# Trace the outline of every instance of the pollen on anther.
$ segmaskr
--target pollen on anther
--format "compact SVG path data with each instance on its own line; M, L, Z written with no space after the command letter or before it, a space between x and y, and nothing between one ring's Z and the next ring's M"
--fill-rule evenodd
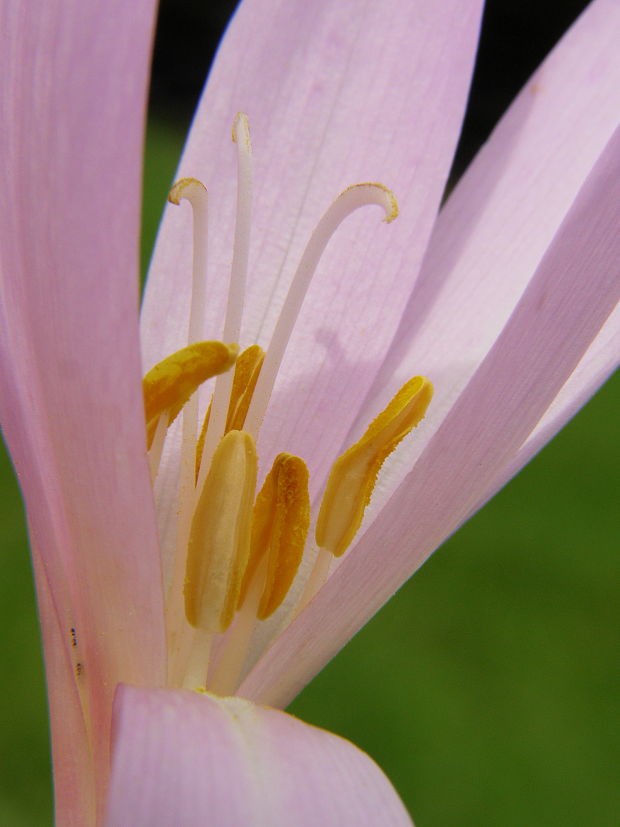
M264 567L262 594L256 616L262 620L270 616L283 602L297 573L303 554L310 521L310 502L308 488L308 469L301 458L283 452L277 456L254 505L250 557L243 581L239 598L239 607L246 597L253 579L257 576L262 563Z
M172 423L190 397L200 385L208 379L229 369L234 364L239 348L234 344L228 345L214 341L195 343L172 354L153 367L143 379L143 389L147 430L147 443L149 447L153 439L159 416L167 411L168 424Z
M402 440L421 420L425 414L432 397L432 385L426 378L418 376L405 383L388 405L371 423L361 439L340 456L332 467L323 497L317 522L315 536L319 547L328 550L335 556L341 556L351 543L361 524L365 510L370 500L382 464Z
M188 547L184 595L186 617L192 626L213 633L224 632L232 619L236 607L242 577L249 558L251 522L257 470L257 456L252 436L242 431L230 431L221 440L213 456L209 470L197 504L191 527Z

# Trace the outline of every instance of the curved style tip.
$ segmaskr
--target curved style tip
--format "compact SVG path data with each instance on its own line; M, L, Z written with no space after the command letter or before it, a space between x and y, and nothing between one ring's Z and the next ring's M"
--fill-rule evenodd
M350 192L354 198L358 197L360 202L358 206L376 204L384 209L385 213L384 222L389 223L398 217L399 213L399 206L395 195L391 189L381 183L375 182L362 182L348 187L339 195L337 200L345 196L351 198Z
M186 199L191 202L197 198L203 198L207 196L207 190L204 184L196 178L189 177L180 179L174 183L169 192L167 200L172 204L179 205L182 199Z

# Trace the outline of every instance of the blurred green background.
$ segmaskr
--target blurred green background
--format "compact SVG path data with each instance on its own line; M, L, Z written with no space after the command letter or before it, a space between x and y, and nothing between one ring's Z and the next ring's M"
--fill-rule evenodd
M450 540L296 700L291 710L303 719L342 734L369 752L392 779L419 827L616 827L620 810L618 729L620 565L617 551L619 484L617 454L620 380L616 377L530 466ZM20 498L4 453L0 473L4 568L0 583L0 656L3 680L0 705L0 825L29 827L52 824L45 692L29 558ZM188 115L176 98L172 106L161 89L152 103L146 158L143 262L147 261L165 195L174 172ZM490 98L480 73L457 168L464 163L516 89L508 88ZM501 50L490 33L484 36L496 45L483 45L482 65ZM213 38L227 17L219 5ZM539 48L546 51L558 35L548 33ZM513 69L519 86L530 68ZM580 4L567 3L562 12L574 16ZM529 16L541 13L526 4Z

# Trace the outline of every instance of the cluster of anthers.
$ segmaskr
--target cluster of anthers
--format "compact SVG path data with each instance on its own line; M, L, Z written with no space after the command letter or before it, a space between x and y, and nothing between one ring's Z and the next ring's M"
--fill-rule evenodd
M207 189L196 179L185 178L174 184L168 199L175 204L186 198L193 210L193 276L188 345L153 367L143 380L148 449L152 480L156 477L168 428L182 410L179 502L175 562L166 602L170 684L231 694L237 689L255 625L271 616L283 602L297 574L306 547L311 521L307 466L301 458L283 452L276 457L257 494L258 460L255 445L284 352L318 261L337 227L357 207L374 204L383 207L387 223L399 214L393 192L378 183L360 183L342 192L319 221L306 247L266 351L254 344L240 352L237 343L241 327L249 247L252 191L252 157L247 116L238 113L232 127L238 162L237 209L234 248L223 341L201 341L201 329L205 312ZM334 461L322 497L314 529L316 561L292 616L299 613L325 581L332 558L342 556L358 532L383 461L424 416L432 395L432 385L423 376L409 379L356 443ZM215 388L200 431L197 388L215 376ZM220 640L215 657L211 657L213 638Z

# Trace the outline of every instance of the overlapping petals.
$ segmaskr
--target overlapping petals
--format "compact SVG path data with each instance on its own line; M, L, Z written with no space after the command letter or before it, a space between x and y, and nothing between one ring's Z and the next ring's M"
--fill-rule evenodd
M314 827L319 824L328 827L401 827L412 822L387 778L367 755L344 739L305 724L290 715L236 698L221 698L184 691L144 690L120 686L116 698L112 774L107 824L111 827L128 824L134 827L166 827L175 823L187 827L247 827Z
M620 30L620 8L611 0L598 0L586 11L529 80L449 198L437 221L423 267L368 403L379 403L408 376L412 366L433 378L436 393L423 433L395 458L389 473L383 475L372 507L376 514L406 475L504 327L578 193L620 121L620 64L615 47ZM599 385L615 363L609 347L604 344L617 328L612 319L584 358L584 369L573 377L568 396L580 396L578 387L597 372ZM592 359L597 351L603 357L600 364ZM368 414L368 405L360 413L360 421Z
M444 539L466 519L496 483L575 368L620 299L620 275L617 264L620 254L620 129L615 132L573 204L507 324L414 467L351 553L306 610L287 628L253 670L240 689L241 695L284 706L349 638Z
M334 307L329 291L319 287L307 297L300 329L309 329L288 348L291 371L282 373L266 419L267 434L258 447L308 446L314 493L321 489L324 463L352 442L405 379L417 372L430 376L437 392L425 422L386 464L365 519L366 528L379 520L375 538L383 529L382 509L396 491L412 485L409 474L447 420L455 405L498 340L592 169L611 137L620 118L620 67L615 54L620 25L620 8L610 0L598 0L586 11L523 90L448 201L438 218L420 273L415 252L396 263L396 281L385 286L379 318L372 316L374 305L354 316L357 333L372 330L372 343L386 336L394 339L382 364L368 365L367 346L355 353L340 350L334 374L365 374L353 397L340 389L336 396L313 377L331 369L312 341L325 335L327 313L333 312L334 330L348 329L350 308ZM389 533L394 550L387 564L380 558L385 545L376 541L369 569L355 568L356 547L341 562L347 573L358 570L354 599L348 609L331 606L343 635L325 635L320 612L305 620L306 647L322 652L308 669L300 659L279 670L273 666L286 646L280 640L242 691L283 704L336 650L457 526L482 504L523 465L609 375L617 360L618 315L612 312L616 299L610 285L606 309L562 380L550 394L541 373L538 389L546 396L518 446L501 426L486 434L489 446L511 446L512 452L480 486L467 514L460 514L456 501L438 533L426 535L417 527L413 544L407 527ZM415 130L408 144L394 143L394 157L402 167L399 181L413 181L411 190L405 184L401 225L407 238L403 249L415 251L419 227L406 224L408 199L416 201L415 179L406 178L413 168L420 172ZM303 567L287 603L256 633L250 663L255 663L286 626L308 570ZM339 273L339 291L354 293L361 280L374 277L366 263L350 257ZM187 173L199 162L196 147L209 145L197 121L183 164ZM390 243L402 240L364 225L363 231L390 261ZM260 670L269 671L272 684L287 683L289 690L262 695ZM291 403L301 391L306 411L313 411L313 426L292 411ZM227 92L216 73L204 101L225 98ZM565 289L556 273L547 274L552 298L562 302ZM538 355L535 327L524 320L520 331ZM238 88L253 87L244 62L238 72ZM300 196L291 211L303 222L308 204ZM262 327L252 329L252 304L246 330L264 336L268 314L261 317ZM594 291L583 298L580 314L588 316L588 303L597 301ZM558 356L565 351L562 337L571 334L556 327ZM455 477L452 468L443 468L446 491ZM274 286L267 300L277 305L281 289ZM572 291L587 281L584 273L576 273ZM154 291L163 282L156 257ZM146 329L154 316L148 305L142 322ZM395 327L393 315L384 313L386 301L401 320ZM166 262L166 224L159 244ZM231 29L231 43L244 29ZM331 148L319 147L319 160ZM405 306L399 291L404 288L408 298ZM335 452L329 446L343 438ZM259 247L258 262L267 252ZM303 682L292 676L304 672ZM316 352L321 364L313 367ZM421 209L432 209L426 200Z

